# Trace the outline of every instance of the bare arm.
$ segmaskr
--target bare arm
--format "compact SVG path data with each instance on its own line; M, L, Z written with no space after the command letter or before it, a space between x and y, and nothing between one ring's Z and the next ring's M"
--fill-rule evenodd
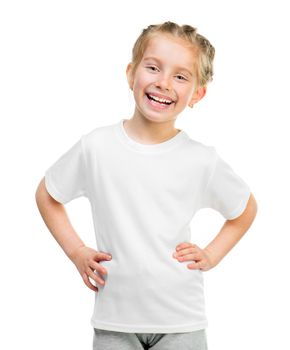
M96 271L103 275L107 273L106 269L102 265L98 263L103 260L111 260L110 254L103 252L99 252L85 245L72 226L63 204L56 201L48 192L45 185L45 178L43 178L38 185L35 196L37 205L41 215L46 225L53 236L62 248L71 261L75 264L85 284L94 291L98 291L98 288L90 282L89 277L91 277L94 281L103 285L104 283L103 279L94 272Z
M257 204L253 194L251 194L246 208L242 214L238 217L232 220L226 220L220 231L214 239L208 244L204 250L207 252L215 267L223 258L236 244L248 230L255 218L257 211Z
M46 225L53 236L62 248L68 257L71 259L73 255L77 248L85 246L83 242L77 234L71 224L63 204L56 201L47 191L45 186L44 177L39 184L35 196L37 205L41 215Z
M248 230L255 218L257 211L257 203L252 193L251 194L247 206L242 214L238 217L232 220L226 220L218 234L204 249L199 248L197 245L190 242L183 242L177 245L176 250L172 256L180 261L191 261L191 264L187 265L189 269L199 269L206 271L217 265L224 257L236 244Z

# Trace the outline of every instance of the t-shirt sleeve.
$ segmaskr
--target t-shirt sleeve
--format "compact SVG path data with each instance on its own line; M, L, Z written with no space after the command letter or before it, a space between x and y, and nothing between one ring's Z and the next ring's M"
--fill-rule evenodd
M222 214L225 219L229 220L234 219L241 215L245 209L247 205L251 192L250 188L246 182L238 175L226 161L219 156L214 147L214 159L213 166L202 200L201 208L211 208L216 210Z
M45 183L48 193L57 201L63 204L67 203L72 200L81 196L87 196L86 183L86 167L83 150L82 137L68 150L53 164L45 171Z

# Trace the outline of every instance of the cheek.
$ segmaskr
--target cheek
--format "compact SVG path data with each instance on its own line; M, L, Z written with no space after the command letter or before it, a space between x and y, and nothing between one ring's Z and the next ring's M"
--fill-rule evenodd
M140 93L143 94L146 89L152 84L152 80L145 76L141 76L143 77L138 77L134 82L133 88L135 96L140 95Z
M143 89L142 86L142 84L140 84L140 81L136 80L135 79L133 87L133 91L135 99L135 100L139 99L141 93Z
M187 90L189 89L184 89L180 88L178 92L179 95L181 99L185 101L186 102L187 102L191 99L192 95L191 91Z
M134 90L138 92L142 87L143 83L142 85L142 80L140 81L139 79L134 81L134 87L133 85Z

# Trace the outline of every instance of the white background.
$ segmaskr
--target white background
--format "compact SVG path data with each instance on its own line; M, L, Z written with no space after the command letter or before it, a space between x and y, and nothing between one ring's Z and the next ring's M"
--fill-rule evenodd
M214 81L209 85L207 96L192 109L185 110L178 118L176 127L184 129L191 137L208 145L214 145L219 153L249 185L258 203L258 214L249 231L216 268L204 273L207 314L209 325L207 331L209 350L289 349L289 226L289 123L289 23L286 1L150 1L39 1L10 1L0 2L0 41L1 185L1 254L0 349L65 349L76 350L92 348L93 329L89 323L93 310L94 292L86 287L77 270L48 231L38 211L35 200L35 191L46 169L82 135L99 126L107 125L132 116L134 108L134 99L127 85L125 70L130 59L132 46L144 27L169 20L194 26L213 43L216 49ZM93 226L89 203L84 197L66 204L66 208L74 227L86 244L96 249ZM224 221L219 213L210 209L202 209L192 220L192 242L203 247L217 234Z

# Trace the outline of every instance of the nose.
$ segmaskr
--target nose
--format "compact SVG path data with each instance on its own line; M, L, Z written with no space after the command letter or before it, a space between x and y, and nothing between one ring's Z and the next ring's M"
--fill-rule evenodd
M162 75L160 74L157 79L155 83L155 86L158 87L163 90L170 90L171 88L171 84L170 77L165 75L165 74Z

